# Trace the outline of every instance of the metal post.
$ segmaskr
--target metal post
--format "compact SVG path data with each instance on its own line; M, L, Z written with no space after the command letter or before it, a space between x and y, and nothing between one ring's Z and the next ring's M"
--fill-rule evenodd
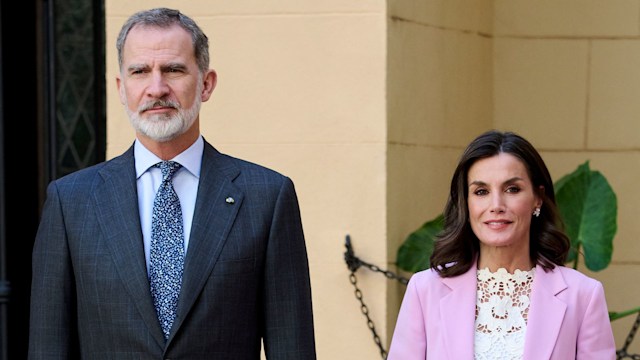
M9 281L7 280L6 257L6 236L5 189L5 170L4 131L3 127L4 121L4 97L2 85L3 83L2 71L3 67L1 25L0 28L0 359L8 359L8 318L7 320L8 309L7 309L11 292ZM1 2L0 4L0 25L2 21Z

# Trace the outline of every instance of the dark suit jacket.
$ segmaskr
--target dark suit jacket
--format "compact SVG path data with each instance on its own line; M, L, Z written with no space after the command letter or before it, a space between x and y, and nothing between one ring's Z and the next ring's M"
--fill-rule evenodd
M204 359L259 360L262 341L268 359L316 359L308 262L296 193L290 179L272 170L221 154L205 141L201 173L177 316L166 345L150 295L139 215L133 147L119 157L53 181L49 186L33 252L33 269L29 353L29 359L91 359Z

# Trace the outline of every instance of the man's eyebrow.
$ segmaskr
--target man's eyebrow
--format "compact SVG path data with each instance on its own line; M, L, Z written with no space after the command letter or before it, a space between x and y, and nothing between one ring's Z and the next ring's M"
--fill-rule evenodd
M187 68L187 66L185 64L181 63L169 63L162 65L161 68L162 71L171 70L186 70Z
M127 69L129 72L136 71L145 70L149 68L148 65L144 64L130 64Z

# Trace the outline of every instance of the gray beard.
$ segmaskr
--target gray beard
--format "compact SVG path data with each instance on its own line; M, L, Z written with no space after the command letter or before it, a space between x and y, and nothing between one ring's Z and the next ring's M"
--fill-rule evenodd
M134 129L138 132L158 142L165 142L173 139L185 133L194 123L198 116L201 105L201 98L196 98L195 102L190 108L186 109L181 108L177 103L169 101L155 101L147 103L140 107L138 111L134 112L127 107L125 107L127 114ZM155 115L145 118L141 117L140 113L156 104L161 104L175 108L178 112L172 115Z

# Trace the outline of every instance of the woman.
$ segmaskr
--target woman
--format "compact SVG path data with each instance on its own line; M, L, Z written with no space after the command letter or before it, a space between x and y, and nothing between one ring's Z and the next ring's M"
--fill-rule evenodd
M492 130L481 135L471 142L464 152L452 178L449 198L444 211L445 225L435 244L431 259L431 268L414 274L410 279L399 313L387 360L436 359L564 360L571 359L615 360L615 346L603 288L600 282L564 265L570 246L570 240L562 231L554 194L552 179L540 155L528 141L517 134Z

